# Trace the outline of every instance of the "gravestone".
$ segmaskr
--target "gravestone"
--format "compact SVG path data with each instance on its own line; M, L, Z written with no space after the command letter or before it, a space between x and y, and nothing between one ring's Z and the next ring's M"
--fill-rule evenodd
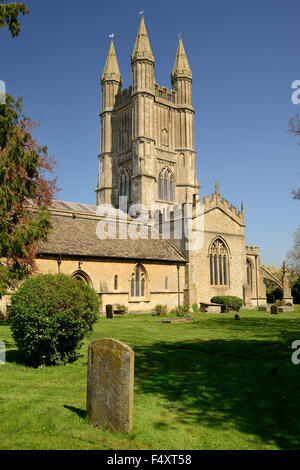
M87 403L87 413L90 423L94 426L107 426L111 430L119 432L129 432L132 427L133 401L134 365L134 352L129 346L115 339L104 338L93 342L89 344L88 353Z
M273 314L278 314L278 306L276 305L272 305L270 309L270 313Z
M114 318L113 306L111 304L107 304L109 305L106 305L106 318Z
M276 299L275 304L277 306L281 306L282 305L282 301L278 299Z

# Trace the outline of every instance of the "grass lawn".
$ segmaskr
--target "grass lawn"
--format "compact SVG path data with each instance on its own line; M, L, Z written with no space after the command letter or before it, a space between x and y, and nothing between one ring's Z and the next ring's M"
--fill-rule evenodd
M5 341L7 348L7 363L0 366L0 449L209 449L299 449L300 445L300 365L293 365L291 361L291 342L300 339L300 305L294 313L282 313L278 315L262 312L240 311L241 321L234 320L234 314L194 314L194 323L166 324L158 323L157 318L150 315L132 315L112 319L100 318L92 334L85 340L81 351L82 355L74 364L33 369L21 364L7 324L0 321L0 340ZM102 337L111 337L126 342L135 352L135 373L133 430L128 434L115 434L88 425L85 410L88 343ZM275 374L267 373L277 366Z

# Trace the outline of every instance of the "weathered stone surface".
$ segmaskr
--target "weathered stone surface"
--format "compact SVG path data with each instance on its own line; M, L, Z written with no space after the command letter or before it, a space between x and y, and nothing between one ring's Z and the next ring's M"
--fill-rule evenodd
M207 303L201 302L200 305L200 312L207 313L221 313L222 304L211 303Z
M268 306L259 306L258 309L258 311L268 311L269 312L270 311L270 307Z
M195 321L191 318L184 318L182 319L168 319L160 320L157 322L164 323L178 323L191 322Z
M289 312L294 311L294 307L293 306L289 306L285 305L286 306L279 306L278 308L278 312Z
M87 413L90 423L94 426L108 426L110 430L121 432L129 432L132 427L133 403L134 365L134 352L129 346L117 340L108 338L104 338L93 342L89 344L88 353L87 403Z
M111 304L107 304L106 307L106 318L112 318L114 317L113 306Z
M273 314L278 314L278 309L279 307L275 305L272 305L270 309L270 313Z

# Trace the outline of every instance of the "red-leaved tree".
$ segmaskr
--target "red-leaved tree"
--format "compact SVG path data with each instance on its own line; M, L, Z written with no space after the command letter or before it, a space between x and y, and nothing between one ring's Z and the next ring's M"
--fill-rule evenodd
M36 269L35 256L39 240L46 241L48 232L51 228L51 220L48 208L51 204L54 194L58 189L56 179L53 175L56 162L48 153L47 148L39 146L31 134L35 126L31 119L24 115L22 109L22 97L15 100L10 96L6 95L5 103L0 105L0 261L0 294L5 293L9 288L14 287L23 279L33 274Z

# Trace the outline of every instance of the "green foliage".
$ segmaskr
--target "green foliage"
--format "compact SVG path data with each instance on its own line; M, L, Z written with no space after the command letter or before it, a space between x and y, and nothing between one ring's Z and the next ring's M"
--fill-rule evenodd
M233 296L216 296L211 299L211 303L215 303L222 304L222 309L221 307L222 312L237 311L239 311L242 305L243 305L243 301L239 297Z
M12 36L14 37L18 35L20 31L20 23L18 19L20 14L24 15L29 13L29 11L25 4L20 2L12 2L8 3L8 0L0 0L0 30L4 27L8 28Z
M294 303L297 304L299 304L300 302L300 276L299 274L298 278L291 282L292 286L291 292L294 299Z
M154 307L153 312L154 314L159 316L163 315L167 315L168 311L167 310L167 306L165 305L158 304Z
M176 315L178 317L184 317L188 316L189 312L189 308L190 307L181 305L171 311L171 313Z
M119 311L123 312L123 314L129 313L128 312L128 307L126 305L122 304L117 304L116 306Z
M12 295L9 318L13 337L26 363L34 366L47 365L71 362L77 358L76 349L80 346L80 342L88 331L92 331L93 325L96 321L100 305L97 295L91 287L64 274L40 275L24 281L16 293Z
M192 309L195 314L199 313L199 307L197 303L193 303L195 304L192 304Z
M283 295L282 289L273 283L273 284L266 286L267 303L274 303L277 299L281 300Z
M50 216L46 207L51 204L54 193L57 189L55 179L51 180L48 177L48 172L52 173L55 162L47 153L47 147L39 147L33 139L30 133L34 126L30 119L23 115L21 98L15 100L7 94L5 104L0 104L0 260L0 294L4 294L8 288L16 286L18 282L34 273L35 269L35 253L38 240L45 241L51 227Z

